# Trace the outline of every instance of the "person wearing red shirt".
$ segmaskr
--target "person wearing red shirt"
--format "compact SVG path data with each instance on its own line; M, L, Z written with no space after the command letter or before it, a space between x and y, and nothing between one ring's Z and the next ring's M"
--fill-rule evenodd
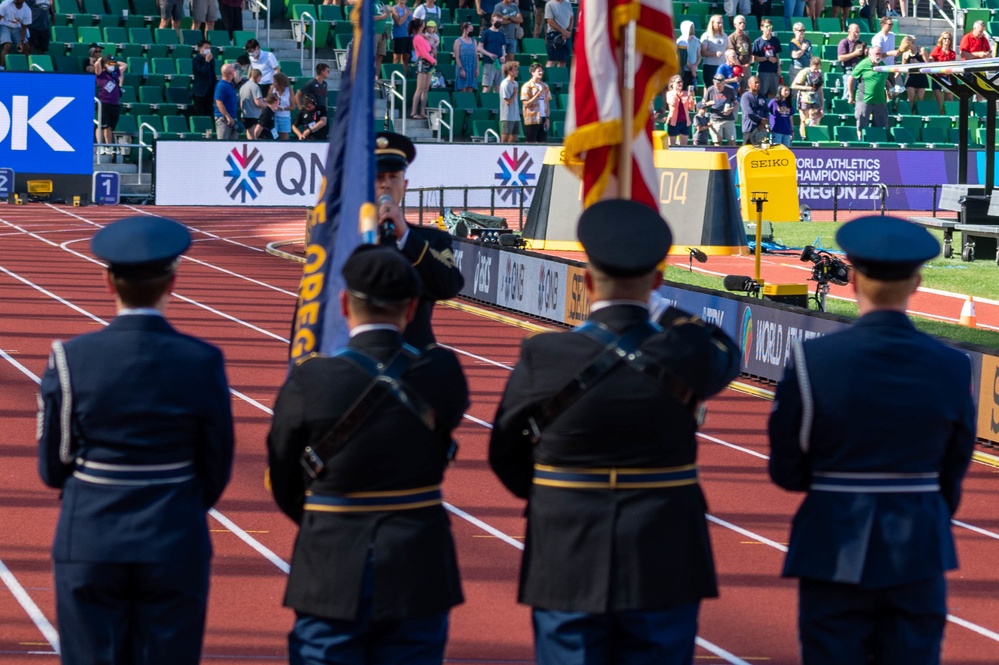
M947 30L941 33L936 45L930 52L929 57L929 61L938 63L955 61L957 58L952 33ZM941 84L935 78L931 78L931 88L943 114L944 101L953 101L954 95L949 90L945 90Z
M961 58L963 60L989 58L992 54L992 50L989 37L985 33L985 26L983 21L979 20L974 23L972 31L964 35L961 40L959 49Z

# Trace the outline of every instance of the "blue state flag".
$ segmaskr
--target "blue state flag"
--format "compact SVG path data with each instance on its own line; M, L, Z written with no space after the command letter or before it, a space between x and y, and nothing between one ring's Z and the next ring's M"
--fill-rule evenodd
M348 338L348 329L339 309L339 295L344 286L341 267L361 241L358 222L361 205L373 202L375 177L374 154L374 14L369 4L375 0L359 0L350 13L354 29L352 45L343 74L337 105L329 134L329 147L325 173L318 202L309 215L306 242L306 263L298 294L290 351L291 366L314 353L327 355L344 346Z

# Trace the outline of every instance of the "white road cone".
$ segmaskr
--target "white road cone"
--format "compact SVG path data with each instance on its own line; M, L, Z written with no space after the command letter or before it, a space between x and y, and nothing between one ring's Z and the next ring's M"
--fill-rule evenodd
M968 296L962 307L959 323L961 325L973 328L977 328L975 305L974 300L972 296Z

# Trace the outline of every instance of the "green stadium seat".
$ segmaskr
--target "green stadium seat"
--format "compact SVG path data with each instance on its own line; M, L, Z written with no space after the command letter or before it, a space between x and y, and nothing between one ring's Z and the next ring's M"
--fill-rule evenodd
M443 63L439 61L436 67L437 71L440 72L449 86L453 86L454 82L456 79L456 65L452 63Z
M133 102L130 106L129 112L137 117L141 115L152 115L153 113L152 104Z
M142 129L142 124L150 125L155 131L159 133L164 131L163 120L159 115L139 115L137 118L138 125L144 132L148 132L148 128Z
M151 72L158 74L171 75L176 73L176 69L175 60L172 58L151 58Z
M993 11L990 9L968 9L965 15L964 22L964 32L970 32L972 29L975 22L981 20L987 24L991 22L993 17ZM959 41L959 38L955 37L955 41Z
M916 111L918 115L927 116L938 116L940 113L940 109L938 104L935 99L924 99L917 102Z
M479 107L494 110L498 113L499 109L499 94L494 92L479 92Z
M77 58L67 55L54 55L52 57L55 71L62 73L81 73L85 70L80 64Z
M953 125L953 118L946 116L941 116L940 115L927 117L925 120L924 127L927 128L949 130Z
M82 0L82 9L84 13L96 16L100 16L108 14L108 12L104 4L103 0Z
M565 122L561 121L551 120L550 129L548 136L549 141L560 142L564 137L564 128Z
M123 114L119 116L119 121L113 135L129 136L134 138L138 133L138 123L135 115L129 114Z
M214 121L212 117L208 116L192 116L189 118L190 132L203 137L206 131L210 131L214 134Z
M477 120L472 122L472 130L471 135L473 138L484 139L486 131L490 129L498 133L499 129L498 122L493 120Z
M139 87L139 99L140 103L158 104L164 103L164 97L163 88L155 86L149 86L145 85Z
M474 92L455 91L452 97L454 107L471 110L479 107L477 98Z
M28 61L27 56L22 54L10 53L6 57L6 70L12 72L25 72L29 71Z
M445 90L429 90L427 96L427 108L436 108L442 100L451 104L451 94Z
M186 106L191 103L190 90L185 87L168 87L165 91L165 98L169 103L180 106Z
M180 26L181 30L190 30L195 28L192 17L188 16L183 16L180 22Z
M147 37L143 37L141 43L152 43L168 45L177 45L180 43L176 31L171 28L156 28L152 33L152 40ZM134 28L130 30L130 36L133 30L138 30ZM136 37L132 37L132 41L136 41Z
M225 30L209 30L207 36L213 47L221 48L232 45L228 32Z
M916 135L907 128L901 126L897 126L892 129L892 137L895 142L901 145L909 147L921 147L923 144L919 142Z
M123 12L131 10L128 0L106 0L106 5L108 15L123 17Z
M247 41L256 37L256 33L251 30L242 30L240 31L234 31L232 43L235 46L243 50ZM334 4L332 7L336 7Z
M134 44L149 44L154 42L154 37L152 32L149 27L137 27L127 28L128 36L128 41Z
M50 39L53 44L59 44L68 45L78 41L75 28L67 25L68 26L54 26L51 28Z
M834 140L841 142L854 144L858 143L857 132L855 126L837 126L833 131ZM808 129L806 126L806 137Z
M144 27L146 24L146 17L132 13L123 21L123 26L127 29L135 27Z
M40 55L32 55L28 57L29 70L34 71L38 71L51 72L55 71L54 64L50 55L42 54Z
M195 47L199 40L203 38L203 34L200 30L192 29L181 29L181 44L189 46Z
M153 16L158 17L159 13L157 7L156 0L131 0L133 10L135 14L143 16Z
M528 38L526 37L521 40L521 52L529 54L547 54L545 40L541 38Z
M279 62L280 69L287 77L294 79L301 78L304 76L301 63L297 61L291 61L285 60Z
M143 76L143 85L158 87L162 88L166 86L166 76L162 74L155 74L151 73Z
M341 8L337 5L321 5L319 8L319 19L325 21L343 21L343 14Z
M125 60L127 67L128 76L138 76L141 78L143 74L144 68L148 66L148 62L145 58L140 56L141 57L130 57Z
M327 104L328 108L331 111L335 109L337 104L339 91L337 90L328 90L327 97Z
M128 34L126 29L121 27L104 27L104 41L106 42L118 44L124 44L129 42Z
M175 66L175 73L182 76L193 76L193 58L178 58L171 60Z
M154 44L145 44L145 53L149 58L160 57L167 57L172 56L171 49L175 47L165 44Z
M934 127L924 127L921 133L921 139L923 143L930 144L937 146L949 145L949 129Z
M100 27L93 26L77 27L77 40L81 43L86 44L104 42Z
M189 128L188 119L182 116L176 115L172 116L167 116L163 118L164 132L181 135L189 133Z
M821 17L817 19L817 27L820 32L825 33L840 32L840 25L839 18L825 18Z
M922 117L909 115L899 115L893 121L894 125L898 127L903 127L915 136L917 136L922 128Z
M123 104L130 104L137 103L137 96L135 87L125 87L124 85L121 89L121 95L120 102Z
M88 14L76 14L72 20L72 25L78 29L81 27L87 27L94 26L94 17Z
M960 102L955 100L956 101L945 101L943 105L944 107L943 111L943 115L954 117L957 117L960 112Z
M832 140L832 132L830 127L824 126L806 126L806 140L813 143L820 142L827 142Z
M56 14L71 15L75 15L81 13L81 9L80 6L76 0L54 0L54 7Z

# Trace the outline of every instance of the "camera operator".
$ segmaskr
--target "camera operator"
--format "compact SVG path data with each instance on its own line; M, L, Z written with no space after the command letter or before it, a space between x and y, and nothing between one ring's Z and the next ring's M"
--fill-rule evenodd
M379 207L378 214L382 243L394 243L415 268L421 279L423 286L415 316L403 332L406 342L421 349L435 342L431 321L434 302L458 295L465 282L455 262L450 235L433 227L407 224L400 207L404 201L407 185L406 170L415 158L416 150L412 141L403 135L385 131L377 133L375 151L377 175L376 194Z

